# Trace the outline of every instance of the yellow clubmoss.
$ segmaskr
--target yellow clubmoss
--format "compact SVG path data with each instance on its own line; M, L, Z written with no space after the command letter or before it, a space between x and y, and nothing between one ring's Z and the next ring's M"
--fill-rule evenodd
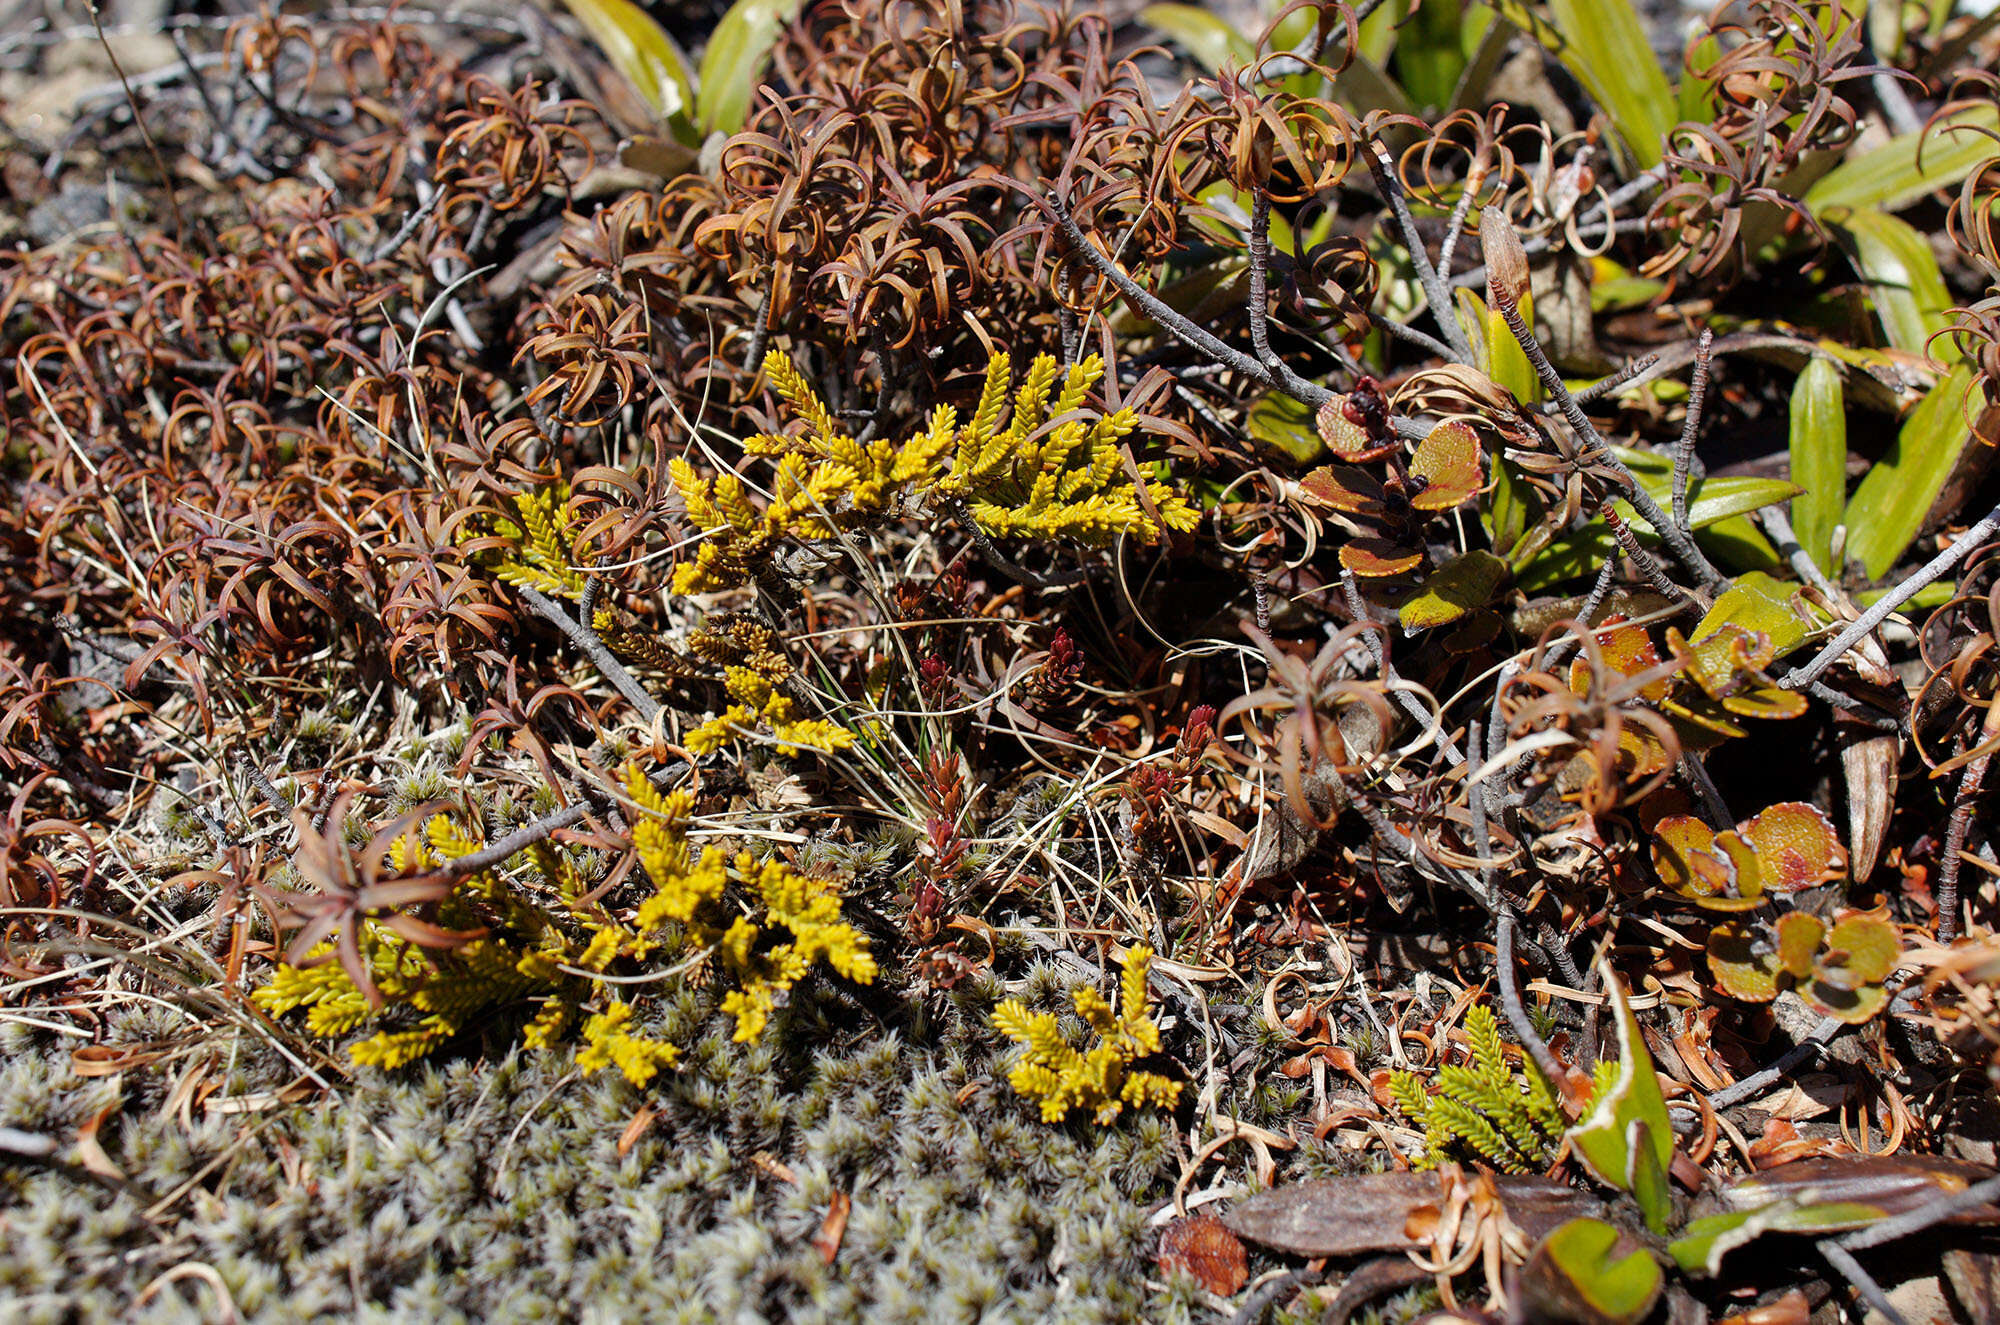
M555 482L536 490L513 495L512 501L520 518L518 523L505 517L494 517L492 531L511 545L497 554L489 565L494 574L507 583L532 587L551 596L575 599L582 594L586 580L573 561L561 527L570 492L567 483ZM461 542L475 536L472 524L461 525Z
M1157 1073L1131 1070L1130 1064L1160 1050L1160 1032L1149 1011L1146 986L1153 951L1137 944L1125 954L1117 1007L1106 1002L1093 988L1078 989L1073 996L1076 1009L1100 1041L1086 1052L1080 1052L1066 1042L1052 1013L1033 1014L1018 1000L1008 999L995 1009L992 1022L1002 1033L1025 1046L1027 1052L1008 1078L1022 1096L1039 1100L1043 1121L1059 1122L1074 1109L1088 1109L1099 1124L1109 1124L1127 1107L1172 1107L1178 1100L1182 1084Z
M1053 356L1038 355L1012 399L1010 356L998 352L990 359L978 406L962 428L953 406L936 406L925 428L898 444L882 438L862 445L844 432L787 355L773 350L765 361L771 383L806 427L799 436L761 435L744 443L750 452L779 457L771 502L760 512L749 501L735 475L701 478L682 460L670 472L692 522L705 534L692 559L677 568L672 589L681 593L717 591L746 583L758 565L786 542L811 542L902 514L913 503L932 497L961 507L987 535L1024 540L1068 540L1102 547L1121 535L1154 542L1168 530L1192 531L1200 512L1167 483L1143 479L1127 463L1122 445L1140 421L1130 408L1092 418L1085 402L1106 373L1101 358L1093 355L1063 371Z
M694 801L688 792L661 793L635 764L624 769L634 855L654 891L629 910L614 912L592 899L575 869L546 843L527 849L546 888L562 901L554 911L507 884L497 866L464 875L437 910L445 927L488 932L453 949L428 952L371 919L362 922L359 949L384 1004L378 1013L323 944L303 966L280 965L252 998L278 1016L304 1008L308 1033L327 1038L344 1036L388 1017L398 1019L348 1047L354 1062L393 1069L433 1051L489 1009L539 1000L523 1036L532 1047L550 1048L587 1008L577 1066L587 1071L613 1066L641 1086L675 1061L675 1046L628 1029L636 1013L622 986L606 978L619 963L644 960L663 949L685 959L683 974L724 983L723 1009L736 1018L736 1040L760 1038L778 1001L817 965L864 984L877 970L862 935L840 919L841 901L833 883L800 875L787 864L708 846L696 851L687 841ZM389 863L399 872L423 872L481 849L482 843L448 816L439 815L390 846Z

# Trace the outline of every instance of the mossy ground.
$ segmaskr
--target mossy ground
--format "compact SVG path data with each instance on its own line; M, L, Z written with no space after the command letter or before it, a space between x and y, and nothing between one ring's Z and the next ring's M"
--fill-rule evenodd
M284 1091L297 1069L270 1050L215 1043L170 1071L84 1079L73 1071L69 1043L17 1025L0 1030L0 1125L66 1136L111 1107L97 1134L107 1157L134 1180L126 1191L72 1170L0 1167L0 1289L18 1320L226 1318L409 1320L911 1321L1184 1320L1206 1315L1192 1283L1162 1281L1149 1261L1148 1214L1172 1193L1181 1144L1172 1118L1141 1112L1109 1125L1044 1126L1001 1080L998 1044L945 1027L922 1043L864 1022L852 1007L796 1005L768 1045L731 1045L727 1022L688 998L668 1011L689 1046L683 1069L643 1093L610 1072L580 1078L565 1056L524 1051L451 1057L390 1074L360 1073L339 1092L267 1112L224 1113L231 1100ZM830 1264L813 1244L837 1192L852 1208ZM157 1013L124 1017L114 1041L149 1042L168 1029ZM183 1115L173 1082L201 1064L213 1092Z

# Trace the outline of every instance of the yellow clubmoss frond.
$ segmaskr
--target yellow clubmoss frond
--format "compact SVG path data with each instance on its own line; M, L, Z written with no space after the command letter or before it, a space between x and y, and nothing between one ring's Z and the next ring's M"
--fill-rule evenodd
M634 1008L624 1001L615 1001L605 1012L593 1015L585 1024L583 1032L585 1047L579 1051L576 1060L578 1068L587 1073L615 1065L632 1084L644 1088L662 1068L670 1067L678 1060L679 1048L664 1041L630 1034L625 1028L632 1019Z
M825 442L844 440L830 412L787 354L781 350L773 349L764 357L765 368L773 386L806 424L816 439Z
M851 748L855 741L854 733L834 723L816 719L801 719L775 725L772 729L777 751L782 755L794 756L802 749L809 749L825 753Z
M1116 1008L1087 986L1072 995L1078 1012L1098 1035L1100 1042L1087 1052L1078 1052L1063 1039L1056 1019L1050 1014L1031 1014L1018 1000L1006 1000L993 1011L993 1025L1009 1038L1025 1046L1027 1052L1008 1078L1020 1095L1039 1100L1044 1121L1058 1122L1074 1109L1088 1109L1099 1124L1109 1124L1125 1107L1170 1106L1177 1103L1182 1084L1155 1073L1130 1070L1130 1063L1160 1050L1160 1033L1150 1014L1146 992L1147 974L1153 954L1149 948L1136 944L1125 956Z
M1413 1074L1399 1071L1390 1077L1389 1093L1398 1110L1425 1130L1425 1151L1413 1161L1418 1168L1434 1167L1456 1153L1508 1172L1531 1172L1545 1165L1568 1125L1548 1085L1530 1063L1517 1070L1508 1060L1497 1019L1489 1007L1478 1004L1469 1011L1464 1025L1471 1061L1439 1067L1430 1090Z
M585 589L586 579L573 564L561 526L569 495L568 485L558 481L535 491L514 494L512 502L520 518L519 522L496 516L492 521L493 532L514 545L487 563L491 572L506 583L529 586L552 596L576 599ZM460 525L459 541L478 536L473 524Z
M360 1066L371 1066L387 1070L398 1068L425 1056L448 1040L457 1028L437 1018L428 1018L419 1028L403 1032L380 1032L351 1046L348 1051L351 1061Z
M531 1048L540 1049L552 1048L560 1039L573 1019L576 1011L575 1004L562 995L554 994L544 999L540 1010L523 1030L523 1042Z

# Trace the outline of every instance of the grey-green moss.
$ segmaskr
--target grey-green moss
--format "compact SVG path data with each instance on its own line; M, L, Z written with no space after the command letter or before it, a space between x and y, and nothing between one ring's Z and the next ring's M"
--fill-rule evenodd
M1159 1284L1146 1218L1177 1177L1181 1142L1171 1118L1139 1113L1110 1128L1042 1125L1005 1085L995 1046L974 1020L950 1016L920 1045L892 1032L843 1029L864 1020L852 1006L795 1007L774 1042L812 1051L734 1045L703 999L685 998L666 1015L688 1048L681 1071L644 1093L608 1073L579 1079L565 1055L510 1052L358 1077L332 1097L287 1114L194 1112L191 1134L165 1109L173 1078L211 1053L220 1098L282 1089L296 1074L272 1051L207 1049L117 1083L75 1077L66 1044L12 1026L0 1030L0 1124L65 1136L125 1091L100 1135L107 1152L146 1192L126 1195L67 1172L0 1165L0 1292L21 1321L94 1320L125 1314L148 1284L176 1266L209 1266L246 1319L804 1321L1184 1320L1201 1314L1202 1295L1184 1282ZM137 1313L152 1319L215 1319L219 1303L205 1271L182 1271ZM852 1196L852 1211L832 1266L811 1245L836 1191ZM128 1014L110 1038L128 1042L169 1035L169 1016ZM623 1157L617 1141L643 1105L659 1112ZM153 1221L145 1207L193 1182ZM794 1174L784 1182L759 1152Z

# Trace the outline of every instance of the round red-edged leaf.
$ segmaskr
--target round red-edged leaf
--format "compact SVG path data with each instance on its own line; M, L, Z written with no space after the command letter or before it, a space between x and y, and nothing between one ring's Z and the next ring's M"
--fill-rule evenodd
M1382 498L1383 489L1380 481L1366 471L1345 464L1315 468L1300 480L1300 487L1306 495L1336 510L1353 513L1378 513L1383 509Z
M1718 987L1732 997L1749 1002L1771 1002L1777 995L1779 969L1776 955L1759 927L1744 921L1732 920L1716 925L1709 933L1707 952L1711 973Z
M1656 868L1665 884L1679 891L1698 891L1705 894L1719 890L1708 884L1713 875L1727 866L1713 851L1715 834L1701 819L1683 814L1662 817L1655 826L1652 853Z
M1418 445L1409 466L1412 476L1428 480L1424 489L1411 503L1418 510L1443 511L1452 509L1479 491L1483 484L1480 443L1470 424L1455 420L1438 424Z
M1727 696L1721 701L1725 709L1739 715L1767 719L1786 719L1801 716L1809 708L1805 695L1771 686L1758 685L1750 687Z
M1826 932L1825 924L1815 916L1801 912L1790 912L1776 921L1776 959L1779 966L1797 979L1803 979L1812 974L1816 955Z
M1761 879L1767 888L1788 893L1838 876L1844 871L1844 854L1835 830L1825 814L1816 807L1803 802L1783 802L1766 808L1743 826L1742 833L1755 849L1759 862Z
M1816 979L1799 987L1799 992L1804 1001L1820 1015L1829 1016L1851 1025L1859 1025L1869 1020L1886 1006L1891 996L1887 988L1881 985L1866 985L1856 989L1846 989L1822 979Z
M1729 860L1734 868L1734 888L1724 895L1702 902L1713 909L1743 909L1761 902L1764 891L1761 863L1752 845L1736 830L1728 830L1716 835L1715 850ZM1716 906L1723 902L1732 903L1726 906Z
M1361 538L1349 542L1341 547L1339 557L1341 564L1358 576L1380 578L1404 574L1422 564L1424 556L1421 550L1412 551L1383 539Z
M1840 920L1826 937L1825 953L1816 966L1821 980L1855 988L1881 983L1895 967L1901 954L1901 938L1894 926L1880 916L1868 914L1853 914Z
M1596 632L1598 647L1606 667L1623 676L1632 676L1660 666L1662 660L1649 635L1640 627L1621 623L1614 619L1609 628ZM1572 691L1580 695L1587 694L1590 677L1590 662L1587 655L1579 655L1571 664L1569 680ZM1646 699L1657 699L1666 693L1667 681L1662 679L1645 688L1641 693Z

